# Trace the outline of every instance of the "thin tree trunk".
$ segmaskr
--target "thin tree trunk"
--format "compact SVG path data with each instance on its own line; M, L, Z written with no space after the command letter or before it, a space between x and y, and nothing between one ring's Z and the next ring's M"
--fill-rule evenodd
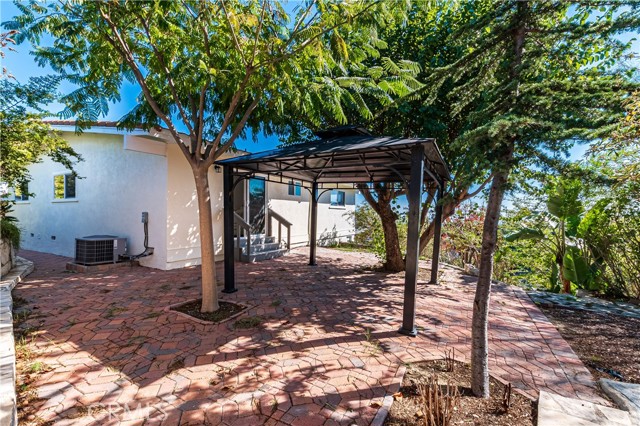
M215 254L213 232L211 200L208 173L208 169L201 164L192 166L196 187L198 206L201 252L201 269L202 291L202 299L201 312L216 312L219 308L216 283Z
M493 258L497 243L497 233L502 203L512 165L516 139L507 140L506 150L494 170L498 168L494 175L490 191L483 228L483 236L479 266L479 274L474 303L472 323L471 378L471 386L473 394L478 397L488 398L490 394L488 364L488 316L493 268ZM512 100L514 106L518 105L520 68L522 61L526 31L525 25L529 10L528 0L517 2L517 24L513 31L513 58L510 64L510 80L515 83Z
M497 231L501 207L509 172L503 171L495 174L491 186L483 229L483 235L479 269L479 274L474 302L472 325L472 355L471 359L472 379L472 392L476 397L489 398L488 346L488 315L493 267L493 257L497 243Z
M560 262L562 263L558 263L559 272L561 283L562 281L563 289L563 293L567 294L571 293L571 282L564 275L564 262Z

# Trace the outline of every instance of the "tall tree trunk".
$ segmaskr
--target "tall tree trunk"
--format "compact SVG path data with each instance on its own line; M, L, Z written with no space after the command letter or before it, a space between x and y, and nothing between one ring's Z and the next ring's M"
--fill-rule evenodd
M213 312L219 310L216 281L215 256L213 233L211 198L208 174L208 169L201 164L193 165L192 166L195 181L198 205L201 252L201 269L202 291L202 299L201 312Z
M510 172L506 170L495 174L492 183L489 196L483 228L483 235L479 269L479 274L474 301L472 324L472 346L471 367L472 373L471 382L472 392L476 397L489 398L488 346L488 315L493 267L493 257L497 243L497 231L501 207L508 178Z

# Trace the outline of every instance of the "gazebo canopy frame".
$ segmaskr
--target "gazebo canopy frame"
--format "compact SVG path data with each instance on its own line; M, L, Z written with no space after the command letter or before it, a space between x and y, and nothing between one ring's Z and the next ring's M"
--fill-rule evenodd
M442 208L441 201L450 173L434 139L414 139L372 136L366 129L348 126L317 133L321 140L223 160L215 163L223 167L224 229L224 292L229 293L237 291L235 284L233 188L241 180L258 175L272 182L287 183L296 180L311 193L310 265L316 265L317 221L317 209L319 189L337 187L344 184L379 183L400 183L408 188L407 195L409 207L403 313L403 322L399 332L411 336L416 336L415 314L418 267L421 202L424 185L436 185L437 191L433 252L430 283L437 284L442 218Z

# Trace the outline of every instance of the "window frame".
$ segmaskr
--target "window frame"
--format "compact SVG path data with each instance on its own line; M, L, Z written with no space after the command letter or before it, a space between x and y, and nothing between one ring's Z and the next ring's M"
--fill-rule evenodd
M56 202L74 201L77 200L77 175L72 172L65 172L63 173L57 173L53 175L53 201ZM57 197L56 190L56 178L61 176L63 177L62 186L63 192L62 197ZM69 177L73 177L73 196L69 196L68 191L69 193Z
M330 207L335 208L342 208L346 207L346 192L343 190L336 189L332 189L330 195ZM340 194L342 194L342 202L340 205ZM333 199L334 197L334 193L336 197L336 202L334 203Z
M14 188L14 201L17 203L21 203L28 202L30 198L29 193L28 182L23 182L23 183L15 187Z
M299 181L290 180L288 186L288 195L290 196L297 197L301 197L302 193L301 188L302 190L302 183L303 182Z

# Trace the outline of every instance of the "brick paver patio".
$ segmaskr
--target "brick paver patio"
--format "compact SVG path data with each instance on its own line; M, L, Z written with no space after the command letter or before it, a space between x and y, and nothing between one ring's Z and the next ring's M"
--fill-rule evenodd
M164 272L135 266L90 275L63 272L67 258L25 251L20 254L36 262L36 271L14 291L16 295L28 300L34 314L29 320L41 330L30 347L52 370L41 375L36 385L41 401L38 417L60 425L163 424L167 425L206 424L279 424L303 425L370 424L383 400L400 380L399 369L405 363L443 357L444 349L455 348L458 360L468 360L474 279L446 267L440 286L419 285L417 323L421 332L415 339L397 334L401 321L403 277L374 272L365 267L376 263L373 255L318 249L318 267L307 266L307 249L297 249L282 259L237 266L238 292L221 298L251 306L247 316L260 316L263 320L260 328L233 330L233 320L220 325L204 325L163 310L166 306L199 296L199 267ZM490 323L491 373L535 398L539 389L600 403L592 377L554 327L520 289L496 284L493 291Z

